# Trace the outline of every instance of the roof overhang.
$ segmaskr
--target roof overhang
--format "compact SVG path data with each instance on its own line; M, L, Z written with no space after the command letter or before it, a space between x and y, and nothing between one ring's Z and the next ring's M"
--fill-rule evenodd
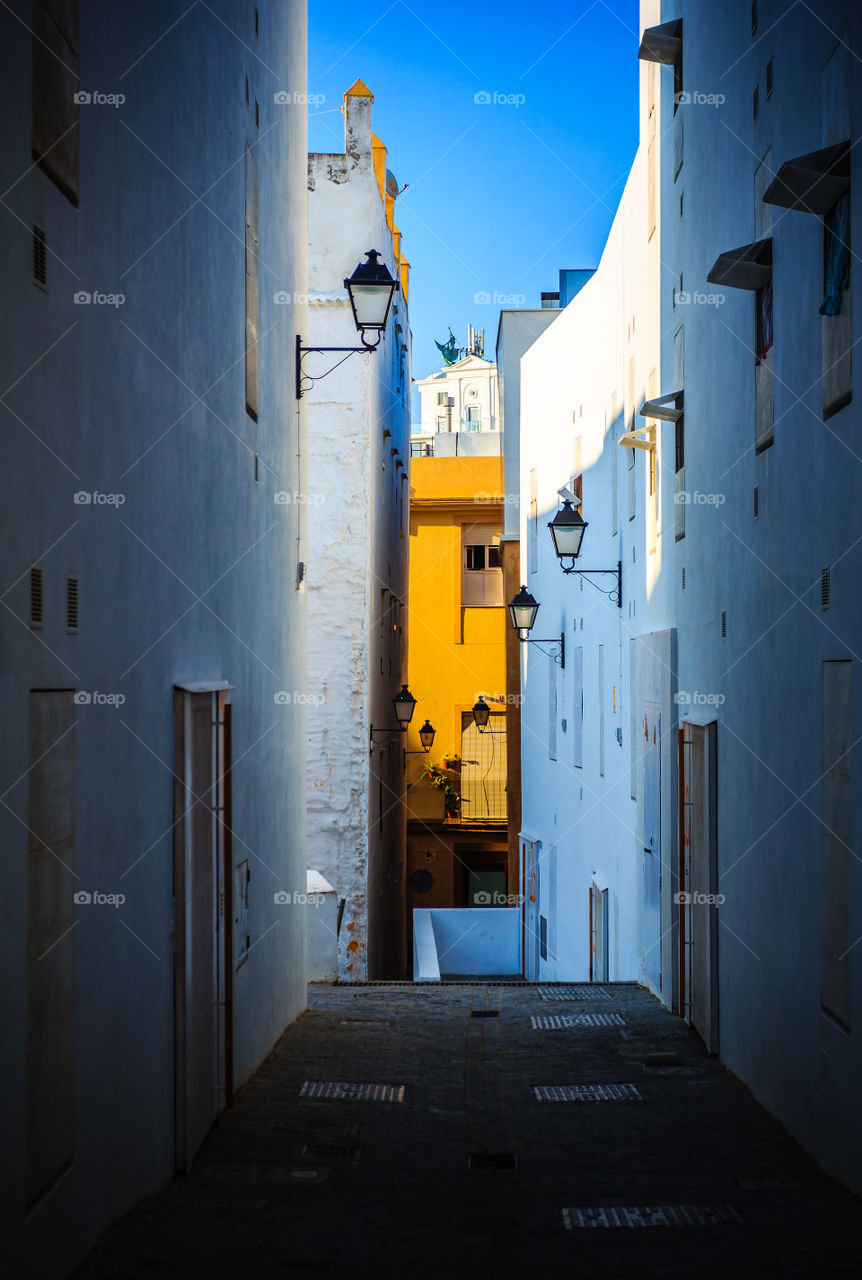
M728 287L749 290L758 290L769 281L772 270L772 241L771 237L720 254L706 278L709 283L723 285Z
M683 415L684 399L684 392L680 390L644 402L639 411L640 416L659 420L676 422Z
M682 50L682 19L677 19L645 29L637 55L640 60L673 66L680 58Z
M820 216L828 212L850 187L850 155L851 145L849 140L784 162L764 195L764 202L782 207L806 212Z

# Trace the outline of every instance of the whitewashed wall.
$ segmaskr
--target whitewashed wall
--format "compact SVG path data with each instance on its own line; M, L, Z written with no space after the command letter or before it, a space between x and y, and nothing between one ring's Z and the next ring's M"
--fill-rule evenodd
M122 8L103 2L80 6L81 90L124 93L123 105L80 108L80 207L77 211L30 159L30 5L16 0L0 16L4 51L1 250L5 296L0 378L9 408L2 408L4 593L0 630L4 730L0 738L0 830L7 886L0 900L3 1032L0 1053L4 1249L28 1250L28 1274L66 1276L110 1221L172 1178L174 1163L173 687L177 682L226 680L233 687L235 860L250 859L248 959L235 976L235 1066L238 1085L259 1065L286 1024L305 1007L303 921L274 904L274 891L304 891L304 717L300 705L275 705L274 694L304 687L304 601L294 587L302 537L299 508L275 506L273 492L295 488L305 438L292 387L294 333L305 325L305 156L305 5L258 0L260 35L254 36L252 7L232 2L178 13L166 0ZM70 1167L25 1220L27 985L27 793L29 690L60 687L122 696L124 703L79 705L75 745L76 874L68 891L123 892L122 907L75 907L74 1156ZM257 155L260 180L260 411L256 425L245 412L245 141ZM28 627L28 568L45 567L45 623L38 633ZM48 246L48 287L33 284L31 227L44 227ZM65 578L80 576L80 626L75 635L64 628ZM74 303L78 291L125 296L117 306ZM77 492L120 495L123 501L75 503ZM273 304L277 289L291 296L287 305Z
M355 354L309 392L309 463L305 484L309 499L308 599L310 643L308 665L308 798L307 866L326 875L345 904L336 946L339 977L345 980L402 975L404 963L404 821L399 800L403 788L402 747L390 701L406 678L406 586L409 485L405 478L409 455L410 337L406 301L398 292L384 338L375 354ZM346 347L360 344L343 282L370 248L377 249L395 277L399 268L372 164L371 98L346 97L351 144L344 155L313 154L309 159L309 322L305 345ZM313 374L327 370L340 356L308 356L305 367ZM370 728L376 729L369 753Z

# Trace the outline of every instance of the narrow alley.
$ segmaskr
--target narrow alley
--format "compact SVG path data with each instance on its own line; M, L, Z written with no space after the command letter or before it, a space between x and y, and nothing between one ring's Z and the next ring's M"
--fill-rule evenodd
M153 1276L370 1276L838 1277L858 1274L859 1202L825 1177L741 1083L705 1053L698 1038L637 984L588 985L466 982L431 986L396 983L310 986L308 1010L282 1036L270 1057L221 1116L188 1176L175 1181L110 1231L76 1275L85 1280Z

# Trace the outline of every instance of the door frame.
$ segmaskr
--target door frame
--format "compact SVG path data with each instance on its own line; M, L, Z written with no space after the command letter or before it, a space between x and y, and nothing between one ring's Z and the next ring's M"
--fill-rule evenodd
M210 695L212 715L212 766L214 862L213 871L214 893L215 966L213 992L216 1010L214 1071L220 1096L215 1114L232 1104L234 1040L233 1031L233 862L231 846L231 736L230 685L224 682L174 685L174 819L173 830L174 948L175 1168L180 1172L188 1172L196 1151L189 1151L187 1056L187 1009L190 1003L188 957L190 931L191 819L193 805L188 802L192 764L191 708L194 696Z

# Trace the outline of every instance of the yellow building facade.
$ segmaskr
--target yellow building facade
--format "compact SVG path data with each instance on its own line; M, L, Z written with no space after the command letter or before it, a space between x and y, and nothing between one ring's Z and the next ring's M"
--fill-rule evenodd
M411 461L408 644L409 686L418 703L407 737L407 935L411 934L412 908L499 905L509 890L507 870L506 711L506 629L501 540L503 521L503 459L499 456L422 456ZM483 733L473 720L473 706L482 695L491 711ZM423 754L418 733L427 719L436 731L431 752Z

